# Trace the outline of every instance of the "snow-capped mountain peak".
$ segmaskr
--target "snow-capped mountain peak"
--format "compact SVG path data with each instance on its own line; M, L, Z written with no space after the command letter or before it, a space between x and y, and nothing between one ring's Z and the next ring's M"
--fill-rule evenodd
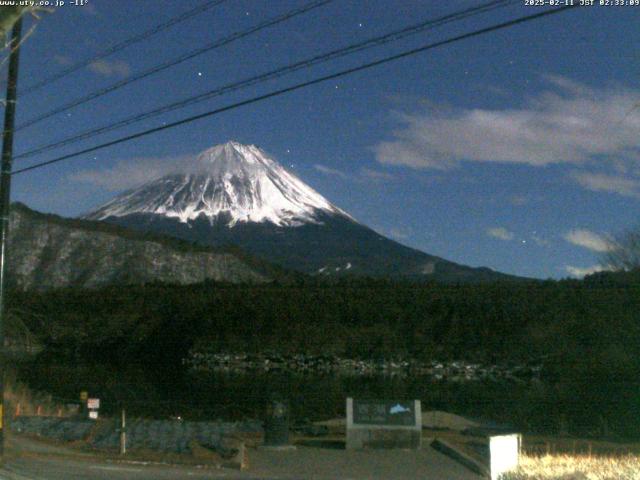
M84 218L101 220L111 217L122 217L134 214L153 214L179 219L183 224L202 216L209 218L212 222L218 218L225 218L231 228L239 222L269 222L278 226L297 226L307 223L316 223L319 212L350 217L254 145L245 145L232 141L223 144L215 146L203 152L189 165L181 165L180 170L123 193Z

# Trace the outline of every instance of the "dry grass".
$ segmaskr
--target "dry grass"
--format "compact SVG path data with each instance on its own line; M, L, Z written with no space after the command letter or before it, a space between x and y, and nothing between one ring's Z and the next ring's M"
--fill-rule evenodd
M65 406L53 400L50 395L34 392L24 385L9 376L5 385L5 402L9 418L13 417L17 414L22 415L33 415L54 416L67 415L68 412Z
M502 476L502 480L640 480L640 456L636 455L618 456L561 455L549 455L539 456L521 455L519 469L515 472Z

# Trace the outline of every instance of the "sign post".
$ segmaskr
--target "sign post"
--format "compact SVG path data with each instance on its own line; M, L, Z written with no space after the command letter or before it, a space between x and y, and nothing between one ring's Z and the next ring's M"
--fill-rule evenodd
M92 419L97 420L98 418L98 411L100 407L100 399L98 398L88 398L87 401L87 407L89 414L89 418Z
M120 454L122 455L126 454L126 423L125 410L126 409L122 408L121 413L120 439Z

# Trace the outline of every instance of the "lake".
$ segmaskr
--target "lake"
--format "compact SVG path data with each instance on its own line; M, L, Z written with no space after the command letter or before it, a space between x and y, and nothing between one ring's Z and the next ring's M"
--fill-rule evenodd
M597 398L586 400L578 395L565 395L555 386L538 381L526 383L473 381L455 382L434 380L428 377L410 377L382 375L358 376L256 372L251 374L196 372L189 372L182 369L154 368L147 366L132 366L127 372L115 371L103 365L45 365L34 362L21 365L20 376L32 389L49 393L59 402L77 401L81 390L87 390L90 396L101 398L101 414L110 416L124 406L130 415L153 418L180 417L193 420L263 418L266 404L274 398L288 400L293 421L314 421L345 416L345 397L367 398L420 399L424 410L442 410L503 425L507 424L524 431L556 434L563 422L572 433L584 435L598 434L602 415L607 416L609 425L615 431L616 424L627 425L629 416L637 419L639 390L637 384L626 389L621 405L611 398L613 405L606 409ZM615 412L625 414L620 419Z

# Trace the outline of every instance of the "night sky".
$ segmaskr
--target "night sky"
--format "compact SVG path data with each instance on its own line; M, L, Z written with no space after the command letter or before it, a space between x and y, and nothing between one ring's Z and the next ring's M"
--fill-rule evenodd
M460 263L538 278L580 276L596 267L600 257L610 246L607 236L638 224L640 197L640 43L637 38L640 6L579 8L412 56L383 66L235 110L14 177L12 197L37 210L73 216L95 208L119 192L163 173L172 165L211 146L231 140L258 145L335 204L379 232L402 243ZM193 59L16 133L16 155L53 141L336 48L480 3L476 1L336 0L330 4ZM303 0L229 0L212 9L21 98L18 104L18 123L210 42L305 4ZM199 5L201 1L92 0L84 7L66 5L38 21L28 17L24 30L38 24L21 51L20 87L24 88L133 35ZM29 159L16 160L14 169L231 103L381 57L544 9L523 3L452 24L233 93Z

